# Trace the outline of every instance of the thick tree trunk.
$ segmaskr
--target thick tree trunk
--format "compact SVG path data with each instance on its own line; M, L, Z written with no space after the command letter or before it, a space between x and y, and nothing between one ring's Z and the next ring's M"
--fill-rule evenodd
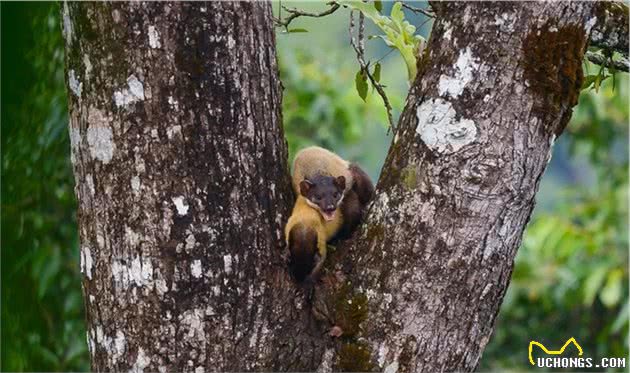
M297 311L292 287L284 269L282 229L293 200L286 161L287 153L280 117L281 92L277 69L271 7L267 2L167 3L62 3L62 12L66 50L72 153L78 201L83 282L88 329L88 341L94 371L180 371L278 369L303 368L321 357L323 349L299 347L310 338L302 318L306 311Z
M578 97L582 78L581 65L590 30L592 4L576 2L546 3L525 2L479 3L446 2L434 4L438 17L434 25L428 51L419 62L419 74L411 90L377 188L377 195L364 225L354 241L346 249L350 254L339 263L352 263L354 269L349 278L353 285L353 299L367 298L367 317L355 339L355 349L371 357L374 364L387 372L470 371L478 365L482 352L492 333L493 324L509 282L515 255L534 204L539 181L550 158L553 142L566 126Z
M62 8L69 93L71 143L79 210L83 281L92 369L102 371L347 370L424 371L475 369L488 339L511 273L514 257L533 206L537 185L550 156L554 139L563 131L579 93L582 57L591 26L591 3L440 3L428 53L423 56L378 186L378 196L356 238L331 254L327 272L310 306L287 276L282 229L293 201L286 162L287 153L280 120L280 94L271 9L268 3L176 3L63 3Z

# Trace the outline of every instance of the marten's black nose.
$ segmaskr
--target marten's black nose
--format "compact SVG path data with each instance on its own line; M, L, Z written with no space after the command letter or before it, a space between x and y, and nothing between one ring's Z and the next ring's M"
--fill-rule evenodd
M335 206L331 204L330 204L326 206L325 211L326 212L333 212L335 210Z

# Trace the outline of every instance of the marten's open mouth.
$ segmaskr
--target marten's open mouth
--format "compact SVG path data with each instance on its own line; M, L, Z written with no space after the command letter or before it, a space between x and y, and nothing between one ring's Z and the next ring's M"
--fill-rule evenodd
M336 210L328 211L321 210L321 213L325 220L326 221L331 221L335 218L335 214Z

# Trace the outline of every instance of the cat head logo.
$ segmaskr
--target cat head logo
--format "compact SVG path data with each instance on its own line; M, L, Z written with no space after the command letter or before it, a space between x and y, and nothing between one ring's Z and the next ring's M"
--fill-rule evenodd
M531 364L535 366L535 363L532 354L533 346L535 345L541 348L543 352L549 355L559 355L563 354L566 348L571 344L572 344L577 348L578 352L578 356L583 356L583 351L581 347L573 337L566 341L562 347L558 350L549 350L542 344L536 341L530 341L528 352L529 360Z

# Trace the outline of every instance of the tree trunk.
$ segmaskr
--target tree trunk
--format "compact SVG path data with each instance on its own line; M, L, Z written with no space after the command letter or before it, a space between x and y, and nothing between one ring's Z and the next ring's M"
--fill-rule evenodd
M356 297L365 296L368 315L356 340L356 348L370 354L374 363L387 372L469 371L475 369L492 332L493 325L511 276L514 260L525 227L533 209L539 181L550 158L553 142L566 126L579 94L582 77L581 65L591 26L591 3L484 2L478 3L447 2L434 4L438 17L433 27L428 53L419 60L419 74L411 90L377 187L377 197L361 230L346 249L350 251L341 263L353 263L354 270L350 276Z
M568 121L579 92L582 58L590 28L591 3L440 3L428 53L423 56L378 186L378 195L362 228L353 239L331 254L327 272L310 305L287 275L282 230L293 202L286 161L287 153L281 125L280 94L271 9L269 3L63 3L62 10L69 95L71 147L77 193L83 279L92 369L118 371L348 370L425 371L475 369L487 342L512 270L513 260L531 212L538 183L551 154L551 146Z
M180 371L278 369L301 368L319 358L323 350L298 348L308 338L307 327L300 319L307 312L296 310L294 293L283 264L283 227L293 200L287 166L287 151L281 124L281 93L276 61L271 8L267 2L168 3L63 3L62 12L66 52L72 155L78 200L83 282L92 368L98 371ZM273 340L280 332L286 341L281 345Z

